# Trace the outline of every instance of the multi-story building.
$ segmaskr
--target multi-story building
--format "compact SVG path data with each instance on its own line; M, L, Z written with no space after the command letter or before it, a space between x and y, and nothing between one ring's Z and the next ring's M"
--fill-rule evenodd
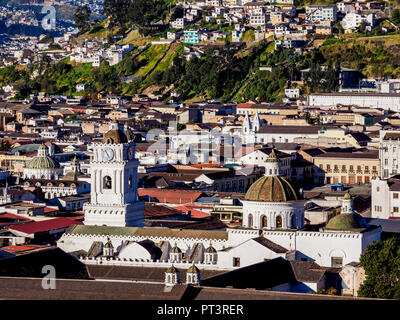
M338 92L334 93L328 93L312 94L307 97L307 101L308 105L313 106L335 106L339 104L346 105L355 105L361 107L369 107L382 108L386 110L391 109L389 110L398 111L400 110L400 94L390 93L353 93Z
M337 7L334 5L308 5L310 6L306 6L306 14L307 20L314 22L316 22L326 20L333 22L336 22L337 18Z
M396 130L387 131L381 130L380 132L379 149L380 168L381 166L380 175L381 178L386 179L390 177L399 173L400 149L400 131Z
M250 18L250 24L253 26L260 26L265 25L266 21L266 16L263 14L259 14L261 15L252 15Z
M271 12L270 15L270 23L273 25L279 24L283 23L283 13L281 12Z
M371 181L371 217L374 218L386 219L395 218L400 218L400 179L395 177L385 180L377 178Z
M171 28L178 29L183 29L186 24L186 19L184 18L177 18L177 19L171 22L170 24Z
M363 152L356 153L338 152L327 152L314 157L313 160L315 167L314 178L314 182L320 184L330 184L334 183L353 184L357 184L370 183L371 180L379 176L379 172L380 164L378 154L373 152L369 153Z
M348 13L352 13L356 12L356 11L354 3L350 2L347 2L344 1L336 3L337 9L337 11L343 13L347 14Z
M184 43L189 44L198 44L199 42L199 31L195 30L185 30L184 33Z
M348 13L346 15L341 22L342 27L345 29L355 29L359 27L360 27L361 23L364 22L366 23L366 27L368 31L369 30L374 27L375 23L375 14L362 15L357 13Z

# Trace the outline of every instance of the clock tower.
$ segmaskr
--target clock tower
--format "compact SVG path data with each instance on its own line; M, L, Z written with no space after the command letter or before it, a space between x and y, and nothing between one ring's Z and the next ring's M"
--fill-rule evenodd
M138 186L137 170L139 162L135 158L135 144L132 140L132 135L126 128L123 132L116 123L113 127L105 134L101 143L93 143L91 146L93 150L93 157L90 164L91 180L91 199L90 203L85 203L83 208L85 214L84 225L115 226L122 227L143 226L143 218L144 202L138 200L137 186Z

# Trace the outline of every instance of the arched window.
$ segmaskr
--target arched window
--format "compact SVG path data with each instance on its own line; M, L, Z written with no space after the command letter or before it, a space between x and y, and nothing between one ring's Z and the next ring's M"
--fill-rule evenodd
M280 215L276 217L276 228L282 228L282 218Z
M261 218L261 228L263 228L267 227L267 218L264 214Z
M294 213L291 217L291 227L293 230L296 226L296 217Z
M249 214L248 219L248 227L252 227L253 225L253 218L252 214Z
M44 174L43 176L42 174L41 179L45 179L46 178Z
M111 189L112 187L112 182L111 177L107 176L106 175L103 179L103 188L106 189Z

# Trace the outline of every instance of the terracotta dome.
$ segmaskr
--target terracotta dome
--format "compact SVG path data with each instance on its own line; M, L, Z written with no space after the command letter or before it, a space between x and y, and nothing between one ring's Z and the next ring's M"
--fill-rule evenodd
M104 136L102 142L105 144L115 144L128 143L128 139L126 135L122 130L118 129L113 129L104 134Z
M62 178L62 180L71 181L75 181L79 179L77 178L84 176L84 174L78 172L70 171L66 173Z
M335 230L349 230L359 228L361 227L359 223L353 213L347 213L345 214L340 214L330 219L326 226L326 229Z
M247 191L245 196L245 200L253 201L272 202L283 202L300 200L300 197L294 188L289 181L282 177L278 176L263 176L253 183Z

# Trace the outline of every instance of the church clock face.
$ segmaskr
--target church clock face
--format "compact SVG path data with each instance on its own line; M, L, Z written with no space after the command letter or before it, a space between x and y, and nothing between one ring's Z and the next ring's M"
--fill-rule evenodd
M114 154L113 150L109 148L106 148L102 150L102 157L104 161L109 161L113 159L114 155Z
M134 152L133 147L130 147L128 150L128 159L131 160L132 160L134 156Z

